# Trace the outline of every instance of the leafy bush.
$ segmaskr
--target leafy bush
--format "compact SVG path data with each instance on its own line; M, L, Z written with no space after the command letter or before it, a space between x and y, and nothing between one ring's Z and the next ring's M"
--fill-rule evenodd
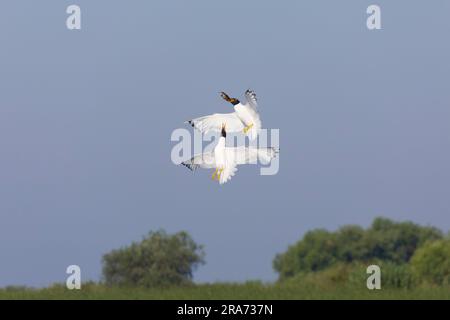
M303 272L314 272L323 270L337 263L365 262L375 260L393 263L399 265L405 264L410 260L416 249L427 241L437 240L443 237L442 232L435 228L429 227L423 227L410 222L397 223L385 218L376 218L367 230L357 226L345 226L334 232L319 229L307 232L301 240L288 248L286 252L276 256L273 263L274 268L279 274L281 279L288 278Z
M392 262L385 262L384 261L373 263L380 266L381 270L381 278L382 288L401 288L405 289L412 288L417 284L415 277L412 273L410 265L406 263L401 264L397 264Z
M364 240L364 246L366 249L364 259L378 259L384 261L391 261L398 264L409 262L416 249L428 241L440 239L443 237L442 232L435 228L431 227L426 227L420 226L411 222L405 222L397 223L385 218L376 218L373 222L371 227L367 231Z
M179 285L191 283L193 269L204 262L203 258L204 256L202 246L196 244L186 232L180 232L173 235L169 235L162 231L157 232L150 232L140 243L132 243L130 246L113 251L103 256L103 277L107 285L137 286L150 287L156 286Z
M396 288L409 289L414 288L417 283L408 264L397 265L391 262L373 261L369 263L353 262L355 263L345 263L339 262L323 270L315 272L301 272L292 277L283 279L278 283L285 283L299 286L316 287L326 290L333 288L348 288L363 289L367 290L366 283L368 275L366 271L368 266L372 264L379 265L381 269L381 282L382 288Z
M450 285L450 239L444 239L427 243L416 251L411 260L411 266L415 276L422 281L439 285Z
M336 252L337 248L336 243L336 235L325 230L314 230L305 234L303 240L294 245L289 247L286 253L282 254L276 256L273 264L276 271L280 273L281 278L291 277L304 271L319 271L332 264L336 261Z

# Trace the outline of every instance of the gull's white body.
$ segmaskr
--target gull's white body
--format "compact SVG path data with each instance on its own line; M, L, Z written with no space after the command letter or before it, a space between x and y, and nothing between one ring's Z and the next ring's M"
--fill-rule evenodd
M247 90L245 94L247 102L245 103L240 102L234 106L235 113L219 114L219 113L194 119L188 121L193 127L205 134L211 131L220 132L222 124L226 123L227 128L227 132L242 132L246 126L253 125L246 133L250 140L256 139L262 126L259 114L257 110L257 102L255 93L253 91Z
M227 165L226 146L226 140L224 137L220 137L218 143L215 147L214 149L214 153L215 165L216 169L225 169L226 165Z
M236 173L238 165L256 163L258 160L267 165L272 159L276 157L278 150L274 148L239 147L225 147L225 138L221 137L218 144L216 146L213 151L200 154L195 156L189 160L182 163L182 164L190 169L190 170L195 171L198 167L208 169L223 169L220 175L219 181L220 185L226 183Z

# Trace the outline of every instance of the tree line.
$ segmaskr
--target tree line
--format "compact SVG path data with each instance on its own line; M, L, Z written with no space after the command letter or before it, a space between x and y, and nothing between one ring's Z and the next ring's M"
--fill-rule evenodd
M288 247L286 251L276 255L273 261L273 267L279 275L279 282L308 275L320 274L334 268L335 273L344 274L344 270L355 269L360 273L361 269L348 267L376 263L386 267L384 273L391 283L401 286L424 282L440 285L450 284L450 238L437 228L417 225L411 222L396 222L389 219L378 217L367 229L354 225L346 225L335 231L320 229L309 231L296 243ZM109 252L103 256L103 281L109 285L154 287L192 284L193 273L197 267L205 263L203 246L196 243L188 233L181 232L170 235L161 230L155 232L151 232L139 242L135 242L128 246Z

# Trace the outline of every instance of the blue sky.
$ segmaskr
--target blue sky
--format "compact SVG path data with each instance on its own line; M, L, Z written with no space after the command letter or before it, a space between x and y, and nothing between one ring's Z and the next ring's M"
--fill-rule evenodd
M198 243L205 244L207 264L195 272L195 281L241 281L249 279L275 280L271 259L313 227L333 229L348 223L368 226L376 215L434 225L446 231L450 229L450 91L448 87L450 46L448 39L450 2L442 0L427 1L226 1L30 1L4 1L0 15L0 212L0 286L15 284L41 286L66 279L65 268L71 264L80 264L83 280L100 278L101 255L140 238L150 230L188 231ZM170 162L171 132L189 118L232 109L217 96L220 90L237 97L250 87L258 94L264 128L280 128L280 172L274 176L260 176L258 166L241 167L231 182L223 186L211 182L209 170L194 174ZM66 30L66 7L76 2L82 9L82 31ZM366 28L366 8L376 2L382 9L382 30L370 31Z

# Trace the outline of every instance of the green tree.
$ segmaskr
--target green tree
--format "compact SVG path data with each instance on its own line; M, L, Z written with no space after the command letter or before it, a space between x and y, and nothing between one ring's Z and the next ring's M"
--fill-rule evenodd
M420 281L441 285L445 284L450 286L450 239L444 239L436 241L429 242L418 249L413 256L411 260L411 267L416 278Z
M313 272L322 270L338 263L367 262L373 260L391 262L398 265L407 263L411 258L417 248L428 241L442 239L442 232L435 228L422 226L409 222L397 222L384 218L376 218L368 230L352 225L344 226L334 232L319 229L307 232L303 238L295 244L288 247L287 251L276 256L273 263L274 268L279 274L281 279L289 278L303 272Z
M366 232L361 226L348 225L340 228L336 233L337 248L336 253L336 260L344 262L349 263L355 260L360 260L367 254L367 250L364 245L364 240Z
M187 284L191 282L193 270L199 265L204 263L204 254L202 246L195 243L188 233L184 232L180 232L173 235L169 235L162 231L151 232L139 242L134 242L130 246L111 251L103 256L103 277L106 284L111 285L139 286L148 287Z
M273 265L275 270L280 273L280 277L284 278L294 276L294 275L303 271L318 271L323 269L334 263L336 259L336 252L337 248L336 243L336 234L320 229L307 232L302 240L293 245L288 248L287 252L276 256Z
M427 241L437 240L443 237L442 232L435 228L431 227L425 227L409 222L395 222L389 219L383 218L376 218L373 222L371 226L367 231L363 241L366 251L363 259L367 260L372 259L378 259L386 261L391 261L395 263L407 263L414 253L416 249Z

